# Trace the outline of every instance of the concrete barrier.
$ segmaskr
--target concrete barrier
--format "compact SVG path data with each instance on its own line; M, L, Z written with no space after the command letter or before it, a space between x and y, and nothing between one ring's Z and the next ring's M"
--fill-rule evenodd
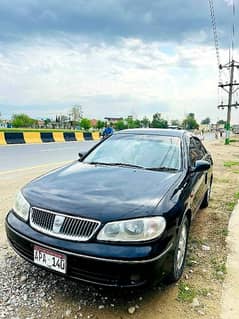
M42 132L40 133L42 142L45 142L43 143L48 142L46 143L50 142L54 142L53 135L53 133L51 132Z
M99 140L100 139L100 135L99 132L92 132L92 139L95 140Z
M83 132L75 132L75 136L77 141L84 141L84 137Z
M24 144L25 142L23 134L23 132L5 132L4 135L5 135L5 139L8 145L9 144Z
M83 135L85 140L93 140L92 135L92 133L88 132L84 132Z
M5 138L4 132L0 132L0 144L2 145L7 144Z
M65 132L63 133L65 141L76 141L75 132Z
M25 144L23 143L32 144L40 143L59 142L76 141L95 140L99 140L100 136L99 132L73 132L75 131L69 132L35 132L28 131L26 132L0 132L0 145L9 144Z
M65 142L65 141L64 137L63 132L53 132L53 138L55 142Z
M40 137L40 132L23 132L24 139L26 143L31 144L38 143L42 143L41 136Z

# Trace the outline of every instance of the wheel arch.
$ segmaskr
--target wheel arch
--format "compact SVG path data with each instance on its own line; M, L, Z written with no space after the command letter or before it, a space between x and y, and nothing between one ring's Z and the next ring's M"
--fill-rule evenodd
M180 217L178 221L178 226L179 228L185 216L186 217L187 217L189 223L189 227L190 227L192 219L192 212L190 208L186 208L184 212Z

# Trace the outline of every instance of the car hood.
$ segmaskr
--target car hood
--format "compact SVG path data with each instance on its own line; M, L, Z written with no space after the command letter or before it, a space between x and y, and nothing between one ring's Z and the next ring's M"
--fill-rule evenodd
M70 165L56 170L40 177L34 180L23 188L23 194L28 201L33 206L67 214L105 221L151 215L155 208L173 184L178 180L180 173L159 172L133 168L85 164L80 162L75 162Z

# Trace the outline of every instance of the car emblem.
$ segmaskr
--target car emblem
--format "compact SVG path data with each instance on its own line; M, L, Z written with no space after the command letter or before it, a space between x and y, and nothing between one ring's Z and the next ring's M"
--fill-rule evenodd
M53 226L53 232L55 233L59 233L62 225L63 225L63 223L65 219L65 217L60 215L55 215Z

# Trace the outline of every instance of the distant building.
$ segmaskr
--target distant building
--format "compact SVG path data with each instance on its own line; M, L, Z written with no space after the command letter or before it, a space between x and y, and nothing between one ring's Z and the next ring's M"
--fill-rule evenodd
M45 124L44 120L39 120L38 119L37 124L39 128L43 128L45 125Z
M1 120L0 123L0 128L12 128L12 125L10 120Z
M119 121L122 121L124 119L121 117L104 117L104 119L108 122L113 123L113 124Z

